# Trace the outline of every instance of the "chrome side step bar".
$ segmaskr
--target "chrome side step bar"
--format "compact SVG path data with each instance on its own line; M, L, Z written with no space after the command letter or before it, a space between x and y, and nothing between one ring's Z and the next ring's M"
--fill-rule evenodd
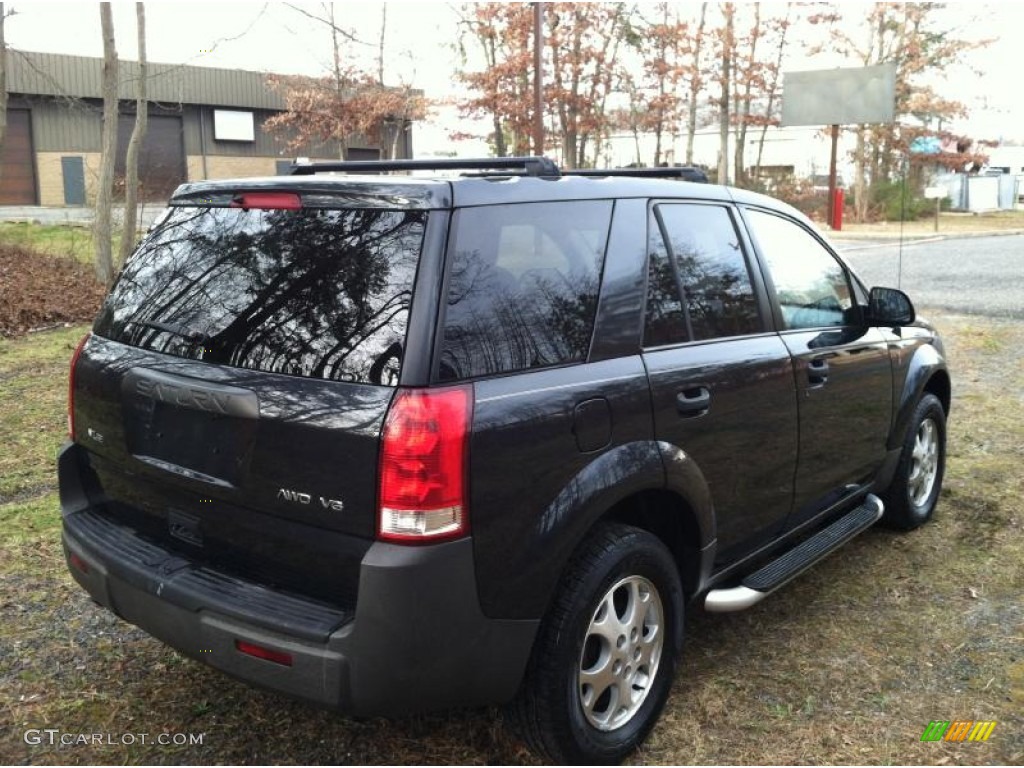
M710 590L705 597L704 608L710 612L733 612L751 607L870 527L881 518L885 508L882 501L875 495L869 493L862 504L813 536L745 578L738 587Z

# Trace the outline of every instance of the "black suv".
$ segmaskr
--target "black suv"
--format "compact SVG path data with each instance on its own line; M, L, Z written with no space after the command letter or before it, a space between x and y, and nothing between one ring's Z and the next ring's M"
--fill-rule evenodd
M301 165L288 177L185 184L128 262L72 362L69 411L71 440L58 457L64 544L71 573L98 602L189 656L254 684L358 715L390 715L462 705L507 703L510 719L532 747L554 762L611 762L621 760L651 729L668 695L682 646L684 605L729 612L750 606L877 521L910 529L930 519L942 484L950 384L940 339L898 290L865 287L805 218L784 204L754 193L682 180L683 170L600 172L563 172L543 157L478 161ZM468 175L393 175L420 167L469 169Z

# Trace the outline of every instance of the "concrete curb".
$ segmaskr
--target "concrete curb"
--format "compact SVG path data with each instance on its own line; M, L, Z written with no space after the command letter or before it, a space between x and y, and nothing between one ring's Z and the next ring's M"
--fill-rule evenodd
M2 206L0 210L0 222L23 223L32 223L46 225L85 227L93 226L94 212L92 208L84 207L8 206ZM137 219L141 229L150 226L159 214L166 208L163 204L151 204L139 205ZM113 226L119 226L123 220L123 206L113 206L112 211Z
M1024 229L985 230L979 231L941 231L937 232L921 233L903 233L902 239L905 243L917 240L952 239L965 239L986 237L1009 236L1024 234ZM898 230L891 232L856 232L823 230L829 239L837 241L869 240L880 240L897 241L902 238Z

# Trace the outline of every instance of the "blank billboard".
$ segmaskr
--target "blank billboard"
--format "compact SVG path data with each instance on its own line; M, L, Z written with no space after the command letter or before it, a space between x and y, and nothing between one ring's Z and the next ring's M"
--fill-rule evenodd
M782 113L781 126L828 125L846 125L864 123L892 123L894 118L895 84L896 68L894 62L874 66L785 73L783 83Z

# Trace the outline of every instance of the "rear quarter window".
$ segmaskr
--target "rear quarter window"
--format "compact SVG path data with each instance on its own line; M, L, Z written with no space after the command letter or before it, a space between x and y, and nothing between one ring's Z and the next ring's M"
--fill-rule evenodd
M181 357L267 372L363 383L396 385L404 349L407 320L427 215L425 211L309 209L293 210L246 210L235 208L178 207L149 234L126 265L93 327L98 335L138 347Z
M458 211L453 244L449 257L443 336L438 375L442 381L493 375L582 361L586 357L592 336L604 256L612 210L611 201L576 201L467 208Z

